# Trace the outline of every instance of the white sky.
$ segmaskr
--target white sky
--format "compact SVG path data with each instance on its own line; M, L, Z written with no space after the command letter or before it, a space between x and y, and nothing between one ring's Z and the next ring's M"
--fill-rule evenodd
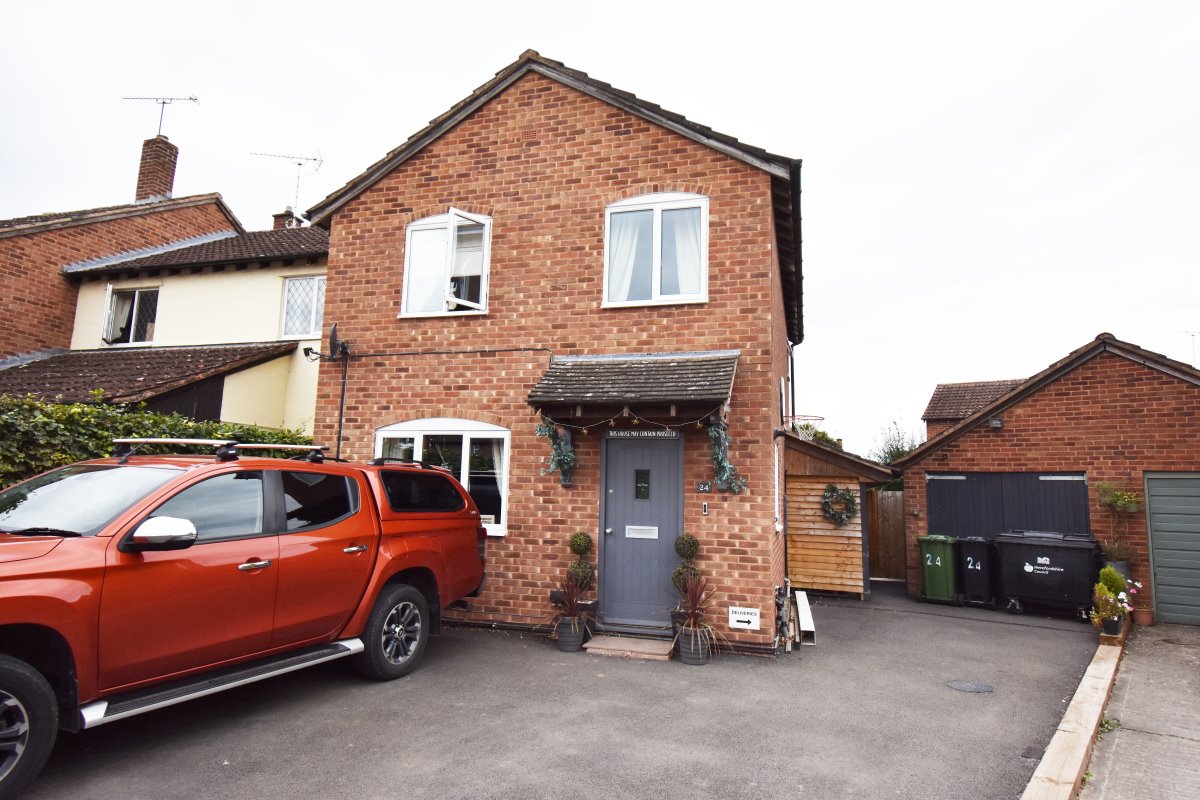
M848 450L869 454L892 419L917 432L925 403L937 382L1028 377L1103 331L1188 363L1195 363L1191 331L1200 331L1197 224L1200 214L1200 2L1036 2L720 3L505 3L115 2L25 3L6 6L0 47L0 218L132 201L141 142L157 130L158 106L120 99L127 95L198 96L200 103L168 106L163 131L180 149L175 196L218 191L250 230L270 227L270 215L294 202L296 165L251 151L324 157L320 173L305 168L298 207L308 209L530 48L759 147L804 161L805 342L797 348L798 411L825 416L824 429L844 439Z

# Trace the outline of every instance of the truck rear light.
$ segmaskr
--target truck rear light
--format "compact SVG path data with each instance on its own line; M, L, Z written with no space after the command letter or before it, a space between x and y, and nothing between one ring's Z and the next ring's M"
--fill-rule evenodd
M476 531L477 535L477 551L481 563L486 563L485 549L486 549L487 532L485 526L479 526Z

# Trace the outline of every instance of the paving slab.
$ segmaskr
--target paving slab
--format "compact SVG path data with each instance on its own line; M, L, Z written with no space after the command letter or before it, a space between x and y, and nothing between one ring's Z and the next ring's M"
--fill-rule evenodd
M1131 633L1105 717L1118 726L1101 736L1094 749L1090 766L1091 778L1080 794L1080 800L1122 800L1128 797L1146 797L1158 800L1193 800L1200 792L1200 703L1200 628L1175 625L1158 625L1150 628L1138 627Z

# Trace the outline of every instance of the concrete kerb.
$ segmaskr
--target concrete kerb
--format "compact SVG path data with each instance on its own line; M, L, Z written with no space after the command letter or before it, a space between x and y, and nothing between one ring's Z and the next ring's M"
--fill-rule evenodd
M1053 737L1020 800L1070 800L1076 796L1082 785L1106 706L1115 684L1116 676L1130 627L1127 617L1119 636L1102 636L1101 641Z

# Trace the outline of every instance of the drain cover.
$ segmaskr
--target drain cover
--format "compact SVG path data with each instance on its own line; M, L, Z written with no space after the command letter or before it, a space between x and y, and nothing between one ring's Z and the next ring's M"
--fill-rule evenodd
M973 693L992 693L995 689L991 686L980 682L960 680L952 680L945 683L945 685L959 691Z

